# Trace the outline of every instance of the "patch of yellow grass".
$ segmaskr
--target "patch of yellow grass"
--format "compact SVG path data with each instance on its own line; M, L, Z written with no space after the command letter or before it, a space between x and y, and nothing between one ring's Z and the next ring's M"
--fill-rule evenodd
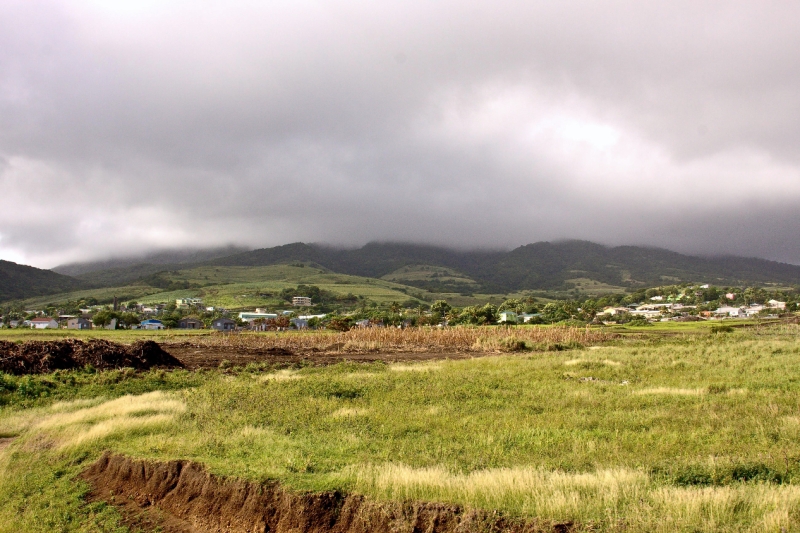
M707 390L700 388L695 389L685 388L655 387L657 388L648 388L635 391L635 394L640 394L645 395L650 394L664 395L697 396L706 394Z
M437 363L432 364L430 363L420 363L416 364L393 364L389 366L389 369L396 372L427 372L432 371L441 370L442 365Z
M654 490L651 494L653 512L667 521L664 525L667 530L671 522L684 523L704 524L705 530L712 531L718 530L731 523L731 517L736 517L738 522L752 522L754 531L784 531L793 530L790 515L800 504L800 486L757 484L719 487L688 488L674 487L662 487Z
M649 483L648 475L642 471L626 469L607 469L589 473L550 472L532 468L509 468L481 470L466 474L452 473L441 467L416 468L395 464L361 467L355 474L357 487L381 498L403 501L421 499L440 501L458 501L483 509L508 508L513 501L514 506L530 516L573 517L582 515L586 510L587 504L613 509L619 506L622 500L637 500L644 496Z
M600 363L609 366L617 367L622 365L622 362L615 361L608 359L597 361L581 358L574 359L568 360L563 363L566 366L573 366L578 365L584 363Z
M297 370L287 369L283 369L276 372L263 375L259 376L259 380L263 382L272 381L280 382L285 381L300 379L303 377Z
M367 415L370 411L369 409L359 408L341 408L331 414L332 417L337 418L343 418L361 416Z
M82 407L80 402L61 403L53 406L55 412L44 416L35 423L31 428L49 434L57 441L60 447L70 447L106 438L112 435L163 425L172 422L177 415L185 411L185 403L162 391L157 391L136 396L128 395L91 406Z

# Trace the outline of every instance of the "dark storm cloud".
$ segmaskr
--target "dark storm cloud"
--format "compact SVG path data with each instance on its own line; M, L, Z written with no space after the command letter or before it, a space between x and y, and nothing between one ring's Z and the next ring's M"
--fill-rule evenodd
M800 263L800 249L791 242L800 225L800 157L795 147L800 143L800 36L793 26L800 10L785 3L642 2L401 2L286 2L258 3L9 1L0 4L0 220L0 252L4 258L48 266L62 261L132 253L171 246L272 245L299 240L352 245L372 240L407 240L471 247L508 247L543 239L584 238L612 244L651 244L689 252L752 254Z

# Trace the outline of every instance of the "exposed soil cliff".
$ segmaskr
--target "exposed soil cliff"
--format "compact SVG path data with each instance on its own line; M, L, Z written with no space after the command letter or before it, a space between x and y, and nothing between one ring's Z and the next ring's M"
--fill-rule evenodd
M92 496L125 508L128 513L149 509L150 518L137 520L137 525L157 527L166 532L227 533L305 533L458 533L499 532L530 533L548 531L565 532L573 529L571 524L556 524L534 520L525 521L506 518L497 513L464 509L455 505L424 502L373 502L362 496L345 494L338 492L302 493L286 490L276 483L256 483L226 479L210 474L200 465L186 461L150 462L106 453L81 475L93 488Z

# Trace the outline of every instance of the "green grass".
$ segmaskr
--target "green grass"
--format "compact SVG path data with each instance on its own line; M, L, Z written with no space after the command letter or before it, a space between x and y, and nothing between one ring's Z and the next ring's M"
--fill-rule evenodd
M164 342L179 341L183 338L187 337L209 335L213 334L212 330L182 330L178 329L162 330L107 330L103 329L81 330L53 329L36 329L16 328L14 329L0 329L0 340L15 342L59 340L69 338L76 338L84 340L95 339L104 339L116 342L127 343L132 343L139 340L154 340L158 342Z
M18 520L21 531L90 530L97 519L116 528L113 509L80 505L81 485L64 482L106 449L153 459L187 458L205 463L216 473L256 480L277 479L296 489L345 489L380 499L428 499L502 510L514 515L578 521L600 530L655 531L794 531L800 530L800 327L784 326L778 328L645 339L589 349L402 365L352 364L273 371L255 366L231 372L116 374L61 373L56 377L4 378L0 433L20 436L0 457L0 520Z
M129 285L131 286L112 287L96 289L90 289L37 297L23 300L17 302L22 309L42 309L48 305L71 301L76 301L92 297L96 299L100 302L112 302L115 295L122 301L138 300L141 298L154 293L163 292L159 289L145 285Z

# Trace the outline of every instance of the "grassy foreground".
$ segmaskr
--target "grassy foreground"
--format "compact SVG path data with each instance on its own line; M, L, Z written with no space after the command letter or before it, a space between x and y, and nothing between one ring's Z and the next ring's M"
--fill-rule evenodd
M72 477L105 449L153 459L187 458L205 463L216 473L256 480L277 479L297 489L346 489L381 499L427 499L500 510L515 515L577 521L587 529L637 531L798 531L800 522L800 327L784 326L756 331L684 336L554 352L539 352L412 365L355 364L275 370L258 367L199 373L70 372L31 378L3 377L0 383L0 436L17 438L0 452L0 531L122 531L115 509L99 504L85 505L81 498L85 488Z

